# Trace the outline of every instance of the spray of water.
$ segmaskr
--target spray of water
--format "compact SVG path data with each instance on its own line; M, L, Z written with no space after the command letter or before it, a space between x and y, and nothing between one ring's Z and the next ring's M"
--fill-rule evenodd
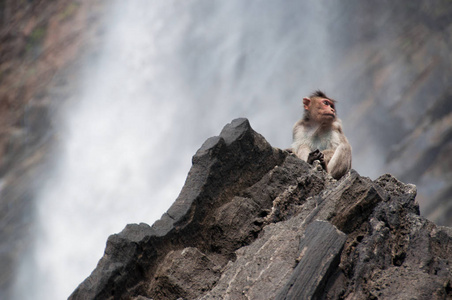
M328 87L328 82L322 82L328 71L329 50L327 26L315 21L327 14L328 5L315 2L288 1L284 3L255 1L210 1L196 0L182 1L166 0L156 1L136 0L114 2L104 44L98 60L91 66L92 71L84 80L81 95L74 106L63 113L61 128L61 142L56 167L47 174L48 179L37 196L37 225L34 249L22 263L15 289L16 299L64 299L92 271L103 252L108 235L119 231L128 223L144 222L151 224L168 208L179 192L190 166L191 156L207 137L217 134L225 124L237 117L248 117L253 127L277 147L287 148L291 141L291 127L300 115L299 98L318 87Z

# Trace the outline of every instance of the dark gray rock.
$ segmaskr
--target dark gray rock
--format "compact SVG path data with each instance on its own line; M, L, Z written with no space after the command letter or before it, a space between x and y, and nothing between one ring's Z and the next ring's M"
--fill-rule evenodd
M353 170L337 181L316 166L311 166L287 152L272 148L263 137L252 130L247 120L238 119L225 126L219 137L209 138L193 157L193 164L181 193L169 210L152 227L145 224L130 224L120 233L109 237L104 255L91 275L75 290L69 299L276 299L395 299L444 299L452 296L452 229L440 227L419 216L419 207L415 199L417 187L403 183L390 175L385 175L374 181L361 176Z
M356 238L346 247L347 254L342 257L342 268L349 279L346 293L353 299L444 299L452 297L451 283L452 279L451 265L452 259L452 229L438 226L419 215L419 207L415 201L416 189L414 185L405 185L389 175L385 175L374 181L379 185L384 188L387 194L387 201L381 203L375 208L366 225L365 231L358 231L354 234Z
M213 287L220 277L221 266L217 264L211 259L194 247L188 247L182 250L171 251L164 259L160 265L154 276L155 279L151 288L157 291L161 298L170 298L174 295L178 295L185 299L192 299Z
M272 201L265 202L268 206L249 211L240 222L246 230L238 234L230 234L234 230L229 230L225 224L221 225L217 223L218 210L227 214L227 205L247 189L259 181L276 166L282 164L287 154L270 146L262 136L253 131L246 119L238 119L225 126L220 136L208 139L193 157L193 164L181 193L169 210L151 227L144 224L127 226L121 233L113 235L108 239L105 254L92 274L71 295L70 299L120 299L142 295L163 299L173 299L172 295L167 295L153 282L160 263L169 253L189 247L195 247L211 259L215 265L223 265L235 256L234 250L249 243L256 237L255 232L260 230L264 223L254 220L261 218L262 213L271 208ZM210 288L210 280L206 279L205 286L199 290ZM182 292L178 295L179 288L175 288L177 296L185 296ZM225 243L225 231L229 234Z
M306 299L319 298L322 294L326 283L325 281L335 270L338 267L342 250L346 240L346 235L329 223L324 221L315 221L307 227L304 234L301 238L299 249L300 253L299 262L286 285L280 292L275 300L294 299Z
M274 198L272 210L265 220L266 225L260 233L258 239L249 245L236 250L237 260L229 262L219 281L213 289L204 295L201 299L274 299L279 291L284 288L291 279L300 254L298 250L300 240L305 233L305 229L316 220L324 220L334 223L343 230L351 231L350 228L361 227L365 222L365 217L371 215L372 209L360 210L356 207L369 207L374 208L380 202L387 198L380 186L368 179L360 177L354 170L339 181L332 180L322 171L315 168L311 169L303 162L298 159L289 156L283 165L277 168L282 170L291 161L298 162L307 167L301 174L298 169L291 169L295 184L287 185L285 190ZM329 281L329 273L318 280ZM337 284L328 289L337 288ZM262 188L266 185L256 185ZM357 220L352 220L355 215ZM276 218L277 213L280 217Z

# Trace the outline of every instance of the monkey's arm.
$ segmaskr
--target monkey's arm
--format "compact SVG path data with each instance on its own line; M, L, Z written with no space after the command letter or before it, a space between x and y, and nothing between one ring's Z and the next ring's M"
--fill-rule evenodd
M293 138L292 149L296 156L305 161L307 161L308 157L311 152L311 150L309 146L309 139L306 133L305 126L303 122L303 120L298 120L300 121L296 122L293 128Z
M331 159L328 163L327 168L328 172L332 175L333 178L338 179L344 175L351 169L352 157L351 152L352 150L350 145L347 141L339 145L333 155Z
M309 147L305 145L301 145L296 149L294 149L295 154L301 159L312 165L315 160L319 160L320 164L324 170L327 170L327 166L325 161L324 158L324 154L317 149L314 151L310 151Z
M311 151L308 146L304 145L299 145L295 148L293 148L293 152L297 155L296 156L303 160L307 162L308 161L308 157Z

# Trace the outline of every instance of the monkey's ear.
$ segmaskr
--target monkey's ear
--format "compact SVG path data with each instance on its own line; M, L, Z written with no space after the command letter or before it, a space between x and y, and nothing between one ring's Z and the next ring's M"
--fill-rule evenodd
M308 110L309 106L311 102L311 99L307 97L304 97L303 99L304 109L307 110Z

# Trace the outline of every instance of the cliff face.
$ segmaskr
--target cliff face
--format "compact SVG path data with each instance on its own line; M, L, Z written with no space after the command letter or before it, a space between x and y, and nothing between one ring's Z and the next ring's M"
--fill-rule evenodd
M93 39L98 39L102 1L66 1L62 0L48 1L40 0L28 1L0 0L0 219L2 223L0 234L3 249L0 254L0 298L8 300L12 281L17 269L17 263L23 259L23 254L30 246L30 238L26 235L34 224L33 211L36 204L33 199L36 187L41 183L43 162L52 154L50 150L53 146L55 131L53 124L55 120L55 111L74 94L77 78L77 66L83 58L87 45L92 50Z
M450 83L452 72L452 6L449 1L443 0L428 1L422 0L414 5L412 1L382 2L369 4L361 1L351 0L340 4L337 11L338 17L331 29L335 34L334 44L338 47L336 59L338 63L334 80L339 99L346 99L348 107L341 116L354 151L354 164L357 169L368 165L367 169L392 173L405 182L415 183L419 189L418 199L423 215L441 225L452 226L452 157L449 153L452 147L452 89ZM375 157L383 157L379 164L374 164Z
M452 229L435 225L419 215L415 186L405 184L388 174L373 181L360 175L353 170L339 181L334 180L317 166L312 167L287 152L271 147L262 136L253 131L246 119L238 119L225 126L219 136L208 139L193 157L193 164L179 197L163 217L151 226L144 224L130 224L120 233L109 237L104 255L91 275L73 292L70 299L324 299L440 299L452 296Z

